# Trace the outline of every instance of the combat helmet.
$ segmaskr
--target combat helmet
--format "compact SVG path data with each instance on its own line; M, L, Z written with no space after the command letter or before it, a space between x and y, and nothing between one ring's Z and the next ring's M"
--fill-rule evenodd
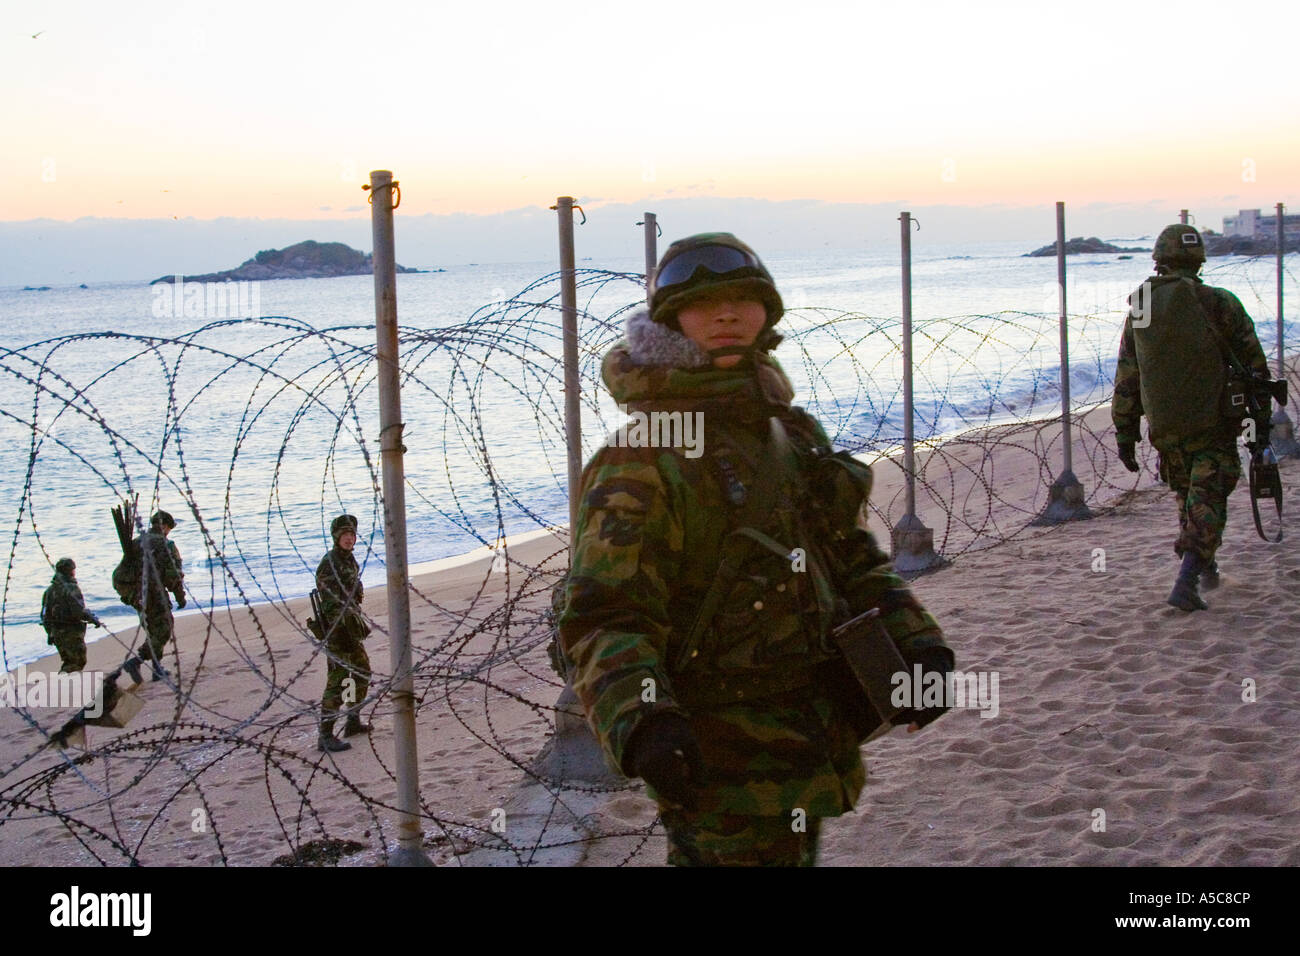
M705 291L712 292L723 289L749 295L763 303L767 314L766 330L776 324L784 313L784 306L771 275L753 250L730 232L713 232L693 235L673 242L662 257L657 268L650 298L651 319L677 329L676 313Z
M176 521L171 514L163 510L159 510L153 514L150 520L151 529L159 531L164 524L171 529L176 527Z
M346 531L350 531L356 535L358 526L357 518L350 514L342 514L333 519L330 528L332 539L337 543L341 535Z
M1165 227L1156 239L1152 253L1152 258L1156 263L1173 267L1186 267L1199 266L1206 261L1204 242L1198 231L1193 226L1184 224L1172 224Z
M68 576L72 576L75 571L76 566L74 560L67 557L58 560L55 565L55 569L56 573Z

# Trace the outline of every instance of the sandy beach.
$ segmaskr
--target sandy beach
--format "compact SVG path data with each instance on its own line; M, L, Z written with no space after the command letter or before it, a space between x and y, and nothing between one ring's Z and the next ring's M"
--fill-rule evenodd
M1245 479L1234 493L1210 612L1186 614L1164 604L1178 564L1171 548L1178 522L1172 493L1153 479L1154 452L1136 477L1115 459L1107 406L1079 416L1073 462L1095 516L1052 529L1028 527L1059 464L1059 423L1048 422L981 430L922 454L917 510L952 563L912 584L944 628L961 670L998 675L997 712L957 709L915 736L899 731L865 746L870 778L856 812L823 825L821 865L1293 865L1300 862L1300 600L1299 460L1283 461L1286 542L1266 545L1254 534ZM392 718L383 693L365 706L375 732L335 756L317 753L314 714L324 682L325 662L304 631L307 601L181 615L170 666L178 682L142 684L143 709L125 729L88 728L89 751L42 749L43 735L13 709L0 709L0 864L264 865L303 849L307 861L373 866L395 840ZM664 840L638 783L556 785L526 772L551 733L560 684L547 663L544 612L564 556L562 535L543 534L510 548L507 572L490 556L414 578L412 599L422 803L427 852L441 865L664 865ZM873 524L879 535L902 514L901 471L886 460L876 466ZM379 689L389 671L385 593L376 588L365 596L376 630L367 644ZM89 669L109 670L138 639L132 629L90 646ZM31 711L45 732L59 727L70 711ZM28 669L57 670L56 657Z

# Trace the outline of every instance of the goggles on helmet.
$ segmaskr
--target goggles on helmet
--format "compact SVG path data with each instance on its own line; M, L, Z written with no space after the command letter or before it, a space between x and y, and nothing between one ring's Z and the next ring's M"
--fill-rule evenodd
M691 281L700 269L721 277L742 270L752 270L755 275L761 274L762 266L756 256L730 246L716 245L703 245L684 251L671 259L658 270L655 277L655 286L657 290Z

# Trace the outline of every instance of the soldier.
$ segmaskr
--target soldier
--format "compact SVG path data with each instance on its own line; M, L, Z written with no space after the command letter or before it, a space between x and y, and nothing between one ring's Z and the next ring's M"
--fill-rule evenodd
M858 747L879 721L828 638L832 626L878 607L890 640L908 664L945 674L954 663L937 623L914 598L864 525L871 470L844 453L834 455L818 422L792 403L793 388L770 351L782 338L773 330L784 308L771 276L752 249L729 233L708 233L675 242L658 267L650 308L629 318L626 337L605 356L601 373L614 400L632 411L632 422L592 458L583 473L578 524L559 631L569 676L609 762L627 776L641 776L658 804L669 842L668 862L678 865L813 865L821 819L850 811L866 779ZM943 712L940 707L900 714L892 722L917 730ZM680 441L663 441L677 414ZM660 424L658 435L637 428L648 420Z
M169 512L158 510L150 519L150 530L132 541L129 554L121 567L127 568L126 580L120 580L115 573L114 588L133 596L128 603L138 611L147 636L133 655L122 666L138 684L141 679L139 665L143 662L150 663L154 682L170 675L162 665L163 649L173 636L174 624L171 596L175 596L177 609L183 609L186 605L182 559L177 546L168 538L177 522Z
M357 539L357 518L344 513L330 523L334 547L321 559L316 574L316 587L320 597L327 656L327 683L322 699L317 750L334 752L350 749L349 743L334 736L332 726L344 701L345 681L351 681L344 736L369 733L372 728L361 721L359 714L360 703L367 695L370 676L370 664L362 642L371 630L359 608L365 595L353 549Z
M81 671L86 665L85 633L87 623L103 628L99 618L85 607L84 598L75 577L76 566L73 559L64 557L56 563L54 577L42 597L41 622L47 632L47 642L58 650L62 663L60 671L67 673Z
M1174 223L1161 231L1152 252L1157 272L1132 295L1119 350L1112 410L1120 459L1132 473L1139 470L1135 452L1141 416L1148 417L1148 438L1159 453L1159 473L1178 498L1180 532L1173 547L1182 562L1167 603L1186 612L1209 608L1198 589L1218 587L1220 573L1215 557L1225 527L1227 500L1242 474L1236 439L1242 426L1242 414L1226 415L1222 410L1222 396L1228 375L1227 349L1244 368L1267 379L1269 369L1251 319L1232 292L1203 284L1198 274L1206 258L1202 237L1194 227Z

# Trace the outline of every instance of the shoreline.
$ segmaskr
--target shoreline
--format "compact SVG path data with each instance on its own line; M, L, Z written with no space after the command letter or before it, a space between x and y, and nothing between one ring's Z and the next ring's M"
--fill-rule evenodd
M1233 495L1222 557L1224 584L1209 596L1212 610L1190 617L1163 604L1177 564L1169 549L1177 525L1169 490L1096 453L1114 439L1104 407L1090 411L1076 434L1076 473L1096 500L1093 520L1028 530L1023 519L1045 495L1037 427L1014 426L918 455L921 471L984 465L997 491L990 526L954 507L946 534L956 553L979 552L912 581L912 589L945 629L963 671L1001 673L998 717L955 711L919 735L892 734L868 744L869 782L856 812L825 825L824 865L1300 864L1293 838L1300 816L1300 712L1300 611L1295 602L1300 553L1255 541L1243 483ZM378 865L393 837L392 719L383 683L391 668L381 629L387 616L384 588L367 593L364 609L378 627L367 644L376 683L362 714L376 729L343 754L321 755L313 746L325 668L319 648L302 635L307 598L180 618L165 664L180 680L141 685L142 710L124 730L88 728L89 751L40 751L41 738L13 711L0 707L0 793L28 793L21 805L0 801L0 865L95 863L95 858L61 821L71 819L103 862L177 865L264 864L312 841L348 841L342 865ZM444 865L513 865L534 859L539 842L557 846L535 861L581 865L663 865L663 838L639 784L551 793L524 772L551 735L560 683L545 660L547 585L562 570L565 542L551 529L515 543L512 558L543 573L542 579L511 562L508 574L492 573L490 548L413 574L411 607L423 824L429 856ZM872 502L889 520L901 495L901 467L879 467ZM129 634L89 648L89 669L105 668ZM1241 677L1259 681L1258 704L1241 701ZM514 821L505 837L490 829L497 810ZM68 715L43 710L34 714L49 731ZM1284 486L1300 480L1300 462L1285 461ZM1098 806L1111 822L1102 834L1089 829ZM196 809L211 823L203 834L190 828ZM81 777L66 761L82 754L90 760ZM1285 527L1300 534L1300 519L1290 511ZM1097 547L1105 550L1105 571L1095 568ZM918 513L932 516L919 486Z

